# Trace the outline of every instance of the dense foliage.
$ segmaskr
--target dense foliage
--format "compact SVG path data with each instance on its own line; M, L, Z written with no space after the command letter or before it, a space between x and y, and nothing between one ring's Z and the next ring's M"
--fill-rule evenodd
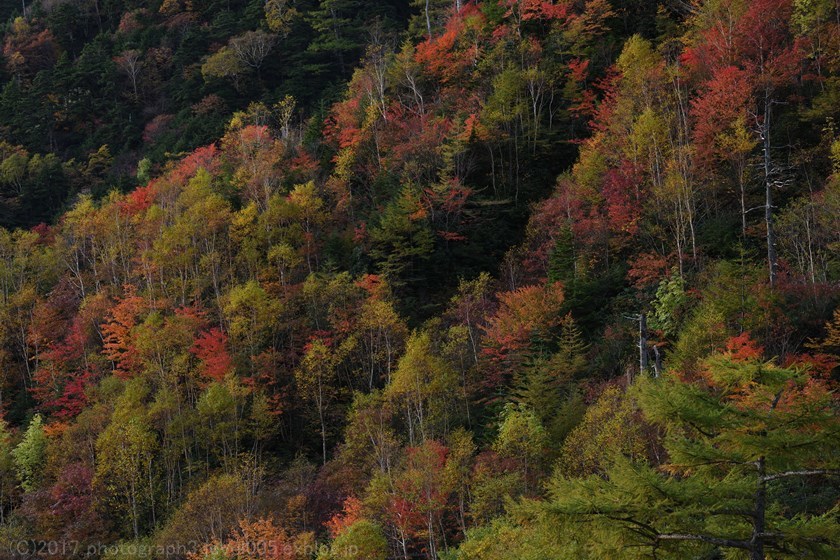
M217 1L36 0L0 3L5 24L0 125L0 281L0 555L24 558L182 558L191 560L370 559L832 558L840 546L840 426L836 390L840 344L840 8L834 0L550 0L425 1L289 0Z

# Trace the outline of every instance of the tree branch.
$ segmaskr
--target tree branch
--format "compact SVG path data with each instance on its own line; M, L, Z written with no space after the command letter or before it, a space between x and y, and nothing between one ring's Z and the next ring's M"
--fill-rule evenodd
M608 515L606 515L607 518L617 521L626 522L638 528L636 529L630 529L648 538L657 538L657 531L652 526L636 520L630 517L619 517Z
M751 544L749 541L728 539L713 537L703 535L683 534L660 534L656 536L656 540L668 540L699 541L720 546L734 548L744 549L748 550L751 549Z
M766 476L762 478L765 482L788 477L799 476L827 475L832 476L840 476L840 470L830 469L819 469L815 470L789 471Z

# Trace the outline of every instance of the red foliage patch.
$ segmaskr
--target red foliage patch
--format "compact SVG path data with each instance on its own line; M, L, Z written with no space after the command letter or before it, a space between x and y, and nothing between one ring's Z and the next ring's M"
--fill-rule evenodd
M201 374L204 378L217 381L221 380L233 370L233 362L228 350L228 336L218 328L213 328L208 331L201 333L190 350L201 362Z

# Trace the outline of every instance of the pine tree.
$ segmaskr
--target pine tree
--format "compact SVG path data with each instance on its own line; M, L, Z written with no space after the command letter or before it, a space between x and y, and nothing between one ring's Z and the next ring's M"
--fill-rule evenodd
M309 48L312 52L330 52L335 58L342 75L347 73L348 54L362 49L362 41L359 36L360 30L353 27L353 15L358 13L362 8L363 3L356 0L320 0L319 8L310 12L310 24L317 34Z
M378 224L369 231L372 244L370 251L371 257L378 262L380 271L387 279L390 285L398 292L408 286L422 284L428 273L424 265L428 260L434 249L434 237L419 198L410 188L404 188L400 195L387 205L380 215Z
M514 400L532 410L543 425L547 425L559 408L562 400L560 384L553 371L545 359L537 358L515 377L515 385L513 393Z
M548 358L537 356L515 376L513 395L514 400L530 408L550 433L552 440L561 441L581 415L583 406L576 384L577 378L584 372L587 365L586 354L588 347L570 312L560 322L560 333L556 352Z
M561 329L558 346L558 350L551 359L551 366L557 377L567 382L572 380L584 372L587 364L586 357L588 346L584 340L581 332L571 313L567 313L562 319L560 325Z
M837 452L840 436L835 399L825 383L799 370L780 368L741 351L711 358L700 378L689 382L673 372L658 379L640 379L633 391L646 418L666 430L665 448L669 462L659 467L619 455L604 475L574 480L557 475L553 481L551 511L566 519L581 518L590 524L592 544L606 557L684 558L722 555L754 559L799 557L828 558L838 549L838 491L836 486L826 494L825 488L840 472L840 459Z
M571 227L565 226L559 230L554 246L549 256L548 269L548 278L550 282L562 282L568 294L573 294L575 285L576 273L576 260L574 242L574 236Z

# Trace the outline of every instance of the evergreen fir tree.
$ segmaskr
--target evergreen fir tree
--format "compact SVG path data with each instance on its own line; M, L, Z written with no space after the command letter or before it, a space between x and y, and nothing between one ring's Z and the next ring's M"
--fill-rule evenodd
M514 400L532 410L543 425L548 425L550 420L559 408L562 400L561 385L549 364L548 360L537 358L517 375L515 376L513 394Z
M585 370L587 364L586 357L588 346L584 340L581 332L570 312L562 320L558 346L558 350L551 359L551 367L555 370L557 377L570 381L581 375Z
M549 257L548 270L548 276L549 282L562 282L567 291L567 295L574 294L575 275L575 263L574 240L573 232L569 226L565 226L558 232L554 247Z
M564 518L584 519L591 526L590 540L604 557L655 558L743 557L758 560L769 558L833 558L840 543L837 532L839 491L830 485L840 473L840 433L835 400L826 383L805 373L732 353L709 360L700 379L688 381L673 372L656 380L641 378L633 390L647 419L666 428L667 463L660 467L618 456L604 477L596 476L571 481L558 474L553 481L551 510ZM797 511L791 503L809 503ZM834 488L826 496L824 487Z
M551 436L552 440L561 441L580 418L584 408L575 380L585 369L587 346L570 312L561 321L557 352L549 357L541 356L533 357L525 367L515 375L512 394L514 401L524 405L534 412Z

